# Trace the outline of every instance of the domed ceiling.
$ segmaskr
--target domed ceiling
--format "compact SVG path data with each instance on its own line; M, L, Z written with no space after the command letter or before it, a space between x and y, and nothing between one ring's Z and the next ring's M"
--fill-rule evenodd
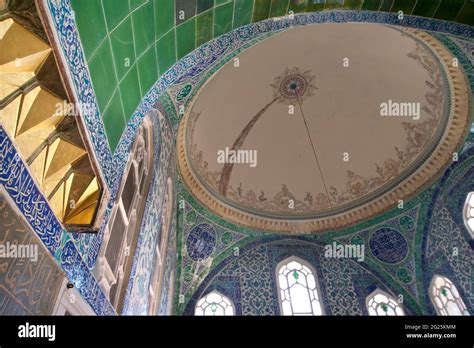
M434 178L452 159L452 155L462 141L469 123L468 90L461 68L452 66L452 56L440 43L424 32L375 24L321 24L294 28L278 34L247 50L221 68L201 89L190 106L178 133L179 161L182 177L192 193L211 210L227 219L254 228L291 233L326 230L349 225L395 206L399 200L411 195Z

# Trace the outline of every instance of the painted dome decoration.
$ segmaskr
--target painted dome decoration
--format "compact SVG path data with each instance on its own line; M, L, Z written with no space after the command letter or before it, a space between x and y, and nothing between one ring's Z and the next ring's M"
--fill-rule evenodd
M290 233L312 232L339 228L367 218L397 205L400 199L411 196L434 178L441 169L449 164L468 127L467 95L456 97L462 89L453 89L453 84L466 84L465 79L449 66L453 56L437 41L425 32L379 24L319 24L293 28L267 39L239 54L240 64L237 68L229 61L195 95L178 133L179 163L185 183L200 202L222 217L253 228Z

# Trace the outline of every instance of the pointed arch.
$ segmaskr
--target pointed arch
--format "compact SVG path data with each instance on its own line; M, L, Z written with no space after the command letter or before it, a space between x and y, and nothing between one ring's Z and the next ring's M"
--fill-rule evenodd
M457 315L470 315L455 285L447 278L436 274L432 279L429 288L429 296L438 315L446 316Z
M132 265L142 220L145 210L146 200L150 186L152 176L153 146L153 122L148 114L137 130L137 134L131 148L118 189L116 198L110 214L110 218L104 232L104 236L94 270L98 280L117 312L121 312L125 300L127 283L131 273Z
M323 315L323 310L318 282L316 276L316 272L312 265L306 261L295 256L291 256L278 264L276 268L276 275L280 308L281 315Z
M231 300L226 296L215 290L207 294L197 301L194 314L197 316L235 316L235 308Z
M469 232L471 236L471 238L474 238L474 190L473 192L469 192L466 198L463 211L463 218L465 225Z
M404 316L405 312L403 308L399 303L396 298L385 292L379 289L377 289L367 296L366 300L366 304L367 310L370 316Z

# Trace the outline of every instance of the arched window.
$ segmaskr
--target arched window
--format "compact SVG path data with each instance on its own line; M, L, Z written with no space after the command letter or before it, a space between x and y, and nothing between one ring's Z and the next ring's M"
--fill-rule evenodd
M473 238L474 236L474 192L470 192L467 196L464 207L463 215L465 224L470 233Z
M432 302L439 316L440 315L448 316L451 315L470 315L462 299L459 294L455 285L447 278L443 276L434 276L431 282L429 290L429 294Z
M291 257L277 264L277 278L279 290L280 309L282 315L323 315L322 305L321 307L318 285L315 276L315 272L311 265L300 259L295 257Z
M108 224L104 232L104 237L94 271L95 275L105 291L109 296L110 302L119 313L123 305L127 283L130 275L133 259L133 255L135 251L149 187L150 187L152 162L153 158L152 125L151 119L147 116L138 130L136 138L132 146L128 160L124 170L121 182Z
M377 289L368 296L366 300L366 304L369 315L374 316L402 316L406 314L403 309L395 298L380 289Z
M229 298L216 291L212 291L198 301L195 308L195 316L231 316L235 315L235 310L233 305Z

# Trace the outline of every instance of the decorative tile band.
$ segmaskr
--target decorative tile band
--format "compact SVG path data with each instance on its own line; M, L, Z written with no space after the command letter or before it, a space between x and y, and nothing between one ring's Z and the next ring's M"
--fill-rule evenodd
M191 116L188 109L179 126L177 142L178 163L181 175L187 187L200 202L225 219L254 229L295 234L333 230L339 229L383 212L397 204L398 200L415 194L443 171L452 160L452 153L459 150L471 125L469 102L469 86L462 70L452 66L453 57L450 51L432 36L423 31L416 30L409 28L404 28L403 33L411 36L424 44L435 54L447 76L450 100L449 119L442 136L434 149L423 160L407 173L402 174L400 182L394 187L366 201L359 201L357 205L342 211L332 210L330 215L296 219L291 217L280 218L268 216L263 216L255 212L247 211L222 200L205 187L203 183L191 168L190 155L187 151L188 129Z
M62 229L60 224L35 182L10 139L2 126L0 126L0 182L4 187L26 219L31 225L48 250L54 255L58 249L60 244Z
M36 183L30 174L27 167L21 158L15 147L0 124L0 182L5 188L7 192L50 253L51 253L79 292L98 315L113 315L115 312L93 275L83 260L81 254L71 239L70 234L63 230L59 222L52 211L47 201L40 191Z

